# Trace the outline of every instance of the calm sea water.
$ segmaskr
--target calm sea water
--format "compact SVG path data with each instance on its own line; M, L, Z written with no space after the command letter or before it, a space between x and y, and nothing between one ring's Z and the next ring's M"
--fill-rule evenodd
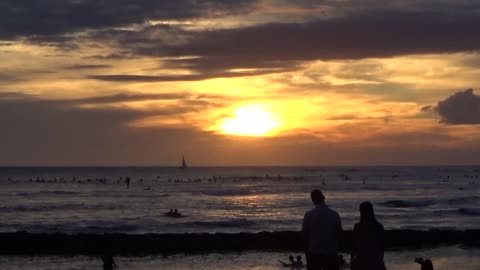
M225 167L213 168L203 167L182 169L169 167L150 167L76 168L54 167L29 168L23 167L2 167L0 171L0 232L10 232L22 230L41 233L135 233L232 232L246 232L299 230L304 212L312 207L308 193L315 188L323 190L327 197L327 204L339 212L345 229L351 229L359 217L358 206L361 201L370 200L374 205L378 219L388 229L425 229L434 228L463 229L480 227L480 167ZM177 208L185 217L174 219L163 214L171 209ZM130 177L131 183L127 189L125 177Z

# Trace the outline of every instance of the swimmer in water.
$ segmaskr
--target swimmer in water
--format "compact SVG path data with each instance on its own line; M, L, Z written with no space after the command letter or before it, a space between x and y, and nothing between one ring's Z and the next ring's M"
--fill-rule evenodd
M285 267L291 267L293 266L295 262L294 260L294 256L290 255L289 258L289 262L291 263L287 263L280 260L277 260Z
M290 255L289 258L289 262L291 263L287 263L280 260L278 260L282 265L284 267L301 268L304 266L305 266L302 260L302 258L301 256L297 256L296 259L297 259L295 262L294 257L295 256Z
M417 258L414 259L416 260L413 260L421 265L421 270L433 270L433 265L431 260L429 259L425 259L425 260L421 257Z
M106 270L110 270L117 269L117 266L114 261L112 254L109 251L102 256L103 265L103 269Z

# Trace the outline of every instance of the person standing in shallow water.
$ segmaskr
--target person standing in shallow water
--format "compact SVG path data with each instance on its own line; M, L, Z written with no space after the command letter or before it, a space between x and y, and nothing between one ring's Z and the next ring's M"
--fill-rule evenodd
M102 257L103 265L103 269L106 270L110 270L117 269L117 266L114 261L113 256L110 252L106 252Z
M311 199L315 207L307 212L306 212L303 220L302 231L304 235L306 244L306 254L307 270L338 270L339 268L337 260L339 239L340 239L342 232L342 228L340 216L337 212L329 208L325 203L325 197L320 190L313 190L311 193Z
M373 206L370 202L364 202L360 204L360 222L355 224L353 234L353 242L351 258L351 270L387 270L383 260L384 258L384 228L375 218Z

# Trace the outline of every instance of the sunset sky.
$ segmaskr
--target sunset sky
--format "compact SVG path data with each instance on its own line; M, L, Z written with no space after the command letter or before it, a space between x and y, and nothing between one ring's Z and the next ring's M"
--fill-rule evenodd
M366 0L246 0L205 1L199 0L1 0L0 6L0 165L179 165L183 153L191 165L385 165L480 164L480 2L465 0L398 0L388 1Z

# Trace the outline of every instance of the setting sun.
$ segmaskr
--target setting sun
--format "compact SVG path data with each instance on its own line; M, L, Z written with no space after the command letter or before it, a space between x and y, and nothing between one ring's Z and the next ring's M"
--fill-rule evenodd
M220 129L223 133L227 134L243 136L268 136L269 134L280 126L280 122L277 118L273 113L266 110L263 106L259 105L247 105L237 109L232 117L225 119L223 123L220 127Z

